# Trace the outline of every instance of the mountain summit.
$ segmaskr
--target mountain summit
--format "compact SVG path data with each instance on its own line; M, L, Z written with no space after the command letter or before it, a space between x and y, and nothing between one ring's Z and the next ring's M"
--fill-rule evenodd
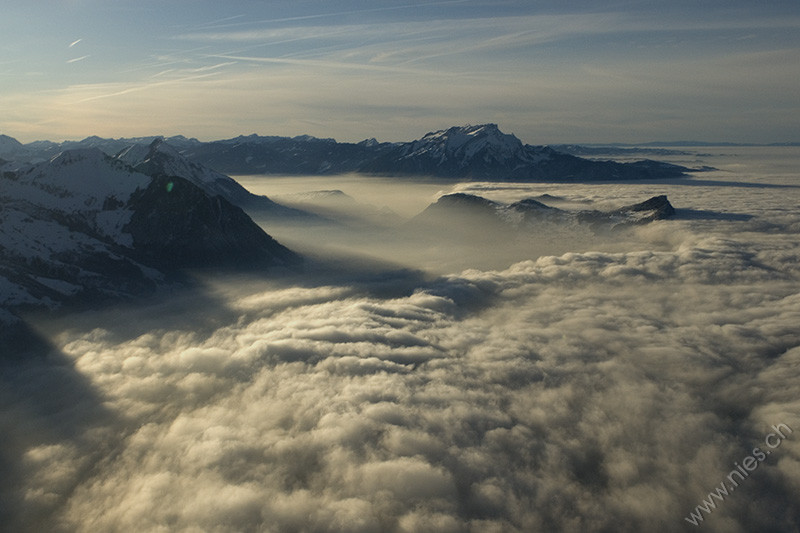
M418 140L402 144L366 165L362 171L385 174L424 174L442 177L486 178L504 175L519 168L534 165L549 157L550 153L549 149L526 147L515 135L502 133L495 123L475 126L452 127L448 129L431 132Z
M423 138L411 144L411 154L416 152L433 150L445 156L451 155L456 157L471 158L482 155L493 158L500 161L507 158L521 155L523 148L523 144L515 135L502 133L496 124L486 124L475 126L454 127L426 134Z
M525 145L515 135L502 133L496 124L456 127L429 133L419 140L395 145L374 160L364 165L361 170L368 173L386 174L425 175L446 178L509 181L568 181L625 180L647 178L662 178L682 176L687 169L676 165L644 160L633 163L621 163L610 161L594 161L559 152L549 147Z

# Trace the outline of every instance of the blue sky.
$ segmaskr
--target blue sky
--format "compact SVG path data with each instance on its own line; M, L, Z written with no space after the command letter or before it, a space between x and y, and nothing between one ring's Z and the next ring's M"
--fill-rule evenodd
M307 134L354 141L373 136L381 140L410 140L432 130L459 124L493 122L529 143L637 141L685 139L773 142L800 139L800 5L796 1L759 4L750 1L704 2L566 2L447 0L443 1L195 0L45 0L4 5L0 35L0 132L24 141L74 139L88 136L185 135L207 140L244 134L285 135Z

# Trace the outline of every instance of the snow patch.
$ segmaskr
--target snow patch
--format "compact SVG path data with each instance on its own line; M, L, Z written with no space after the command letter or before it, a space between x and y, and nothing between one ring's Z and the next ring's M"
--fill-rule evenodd
M82 290L82 287L62 280L44 277L34 277L35 280L45 286L55 291L68 296L76 294Z

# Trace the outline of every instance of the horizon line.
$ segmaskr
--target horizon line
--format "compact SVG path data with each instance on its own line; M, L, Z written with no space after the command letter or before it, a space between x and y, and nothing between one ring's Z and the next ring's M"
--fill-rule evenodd
M683 139L678 138L669 141L661 140L621 141L617 140L584 142L578 141L563 141L535 144L540 146L563 145L590 146L601 147L619 147L625 146L646 147L650 146L681 147L703 146L712 147L757 147L800 146L800 140L783 140L767 142L738 141ZM373 136L367 136L355 141L340 141L334 137L313 135L301 133L296 135L285 135L256 133L242 134L231 137L223 137L206 140L202 140L196 136L188 135L181 133L170 135L160 134L138 135L115 137L105 137L95 134L78 137L67 138L57 141L50 139L37 139L30 141L20 141L16 137L0 132L0 138L7 138L26 146L31 144L49 142L57 145L71 142L78 143L94 138L111 141L119 141L160 138L165 139L179 137L204 143L218 142L235 139L240 137L283 138L291 139L301 137L307 137L324 140L329 139L341 144L355 144L366 140L377 139ZM482 123L480 124L466 124L459 126L450 126L436 130L429 131L419 137L413 139L390 141L379 141L377 142L399 143L417 140L425 135L455 127L483 126L497 123ZM513 133L507 133L511 135L517 136ZM521 140L525 144L531 144Z

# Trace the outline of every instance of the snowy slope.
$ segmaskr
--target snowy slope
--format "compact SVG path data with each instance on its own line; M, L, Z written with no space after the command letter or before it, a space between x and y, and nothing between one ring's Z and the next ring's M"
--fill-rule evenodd
M421 139L404 146L401 151L404 152L403 159L408 159L424 157L440 160L441 163L450 162L462 168L467 168L476 157L484 162L505 165L509 164L533 163L546 158L549 154L526 150L521 141L513 135L502 133L495 123L475 126L453 127L446 130L428 133Z
M212 196L185 179L150 177L95 148L63 152L48 161L3 174L0 178L0 308L10 309L22 306L55 307L65 302L79 300L91 302L152 291L179 269L188 266L221 266L251 263L274 265L294 263L298 258L266 234L240 209L218 196Z
M13 199L16 205L23 201L41 212L46 210L66 216L79 216L90 229L116 243L129 244L122 229L130 217L130 211L123 208L134 192L147 186L151 182L150 178L111 158L97 149L83 149L61 153L47 162L29 166L15 173L15 177L4 181L3 196Z
M124 162L145 174L150 175L178 176L190 181L211 195L220 195L237 204L251 195L231 178L186 159L175 149L161 139L157 139L148 145L135 144L125 149L116 156L119 160Z

